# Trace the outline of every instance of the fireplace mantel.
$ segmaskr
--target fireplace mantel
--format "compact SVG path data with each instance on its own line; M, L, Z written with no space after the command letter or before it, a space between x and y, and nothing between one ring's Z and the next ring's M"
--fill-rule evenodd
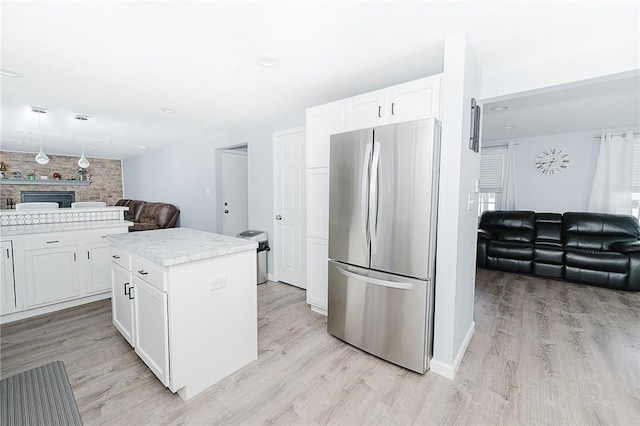
M36 179L32 180L28 179L0 179L0 184L25 185L46 185L69 186L87 186L91 184L91 181L67 180L41 179Z

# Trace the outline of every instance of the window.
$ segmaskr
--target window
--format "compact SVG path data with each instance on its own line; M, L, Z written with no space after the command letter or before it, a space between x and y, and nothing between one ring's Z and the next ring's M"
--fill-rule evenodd
M504 166L506 159L507 147L496 147L494 148L483 148L481 152L480 179L478 205L478 215L480 216L484 211L491 210L495 210L500 198L499 198L502 191L504 172Z
M640 137L634 137L633 149L632 172L632 214L640 220Z

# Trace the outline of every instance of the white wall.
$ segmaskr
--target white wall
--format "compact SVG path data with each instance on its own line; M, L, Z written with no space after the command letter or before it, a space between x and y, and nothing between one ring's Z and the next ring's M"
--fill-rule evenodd
M245 134L221 135L212 136L210 140L181 145L143 154L135 158L123 161L124 198L138 199L148 201L162 201L174 204L181 210L180 226L212 232L217 232L216 186L216 170L215 151L220 148L244 143L248 143L248 158L249 180L248 184L249 202L248 228L267 231L271 242L273 233L272 216L272 132L265 130L251 130ZM270 274L273 270L273 262L271 253L267 253L267 269ZM211 194L205 193L208 188Z
M638 132L640 128L627 129L606 129L597 131L547 135L507 140L500 140L483 143L483 147L506 145L510 140L519 144L515 148L517 198L516 209L543 212L563 213L570 211L585 211L598 157L600 140L595 138L605 132L618 132L624 130L633 130ZM557 175L543 175L534 168L534 160L541 151L552 148L559 149L569 154L570 162L568 169Z
M480 98L480 69L464 34L447 38L445 45L442 103L442 121L443 125L439 205L434 324L434 352L431 367L432 371L450 378L454 377L474 328L473 315L474 311L477 208L475 204L469 207L467 201L469 196L475 198L474 189L475 180L479 177L480 155L468 149L470 130L471 98Z

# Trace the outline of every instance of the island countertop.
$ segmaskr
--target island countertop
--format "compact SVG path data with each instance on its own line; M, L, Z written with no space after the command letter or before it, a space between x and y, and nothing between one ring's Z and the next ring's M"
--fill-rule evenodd
M255 250L258 246L256 241L236 238L218 234L181 227L128 233L124 234L109 235L108 238L115 246L165 267L250 250Z

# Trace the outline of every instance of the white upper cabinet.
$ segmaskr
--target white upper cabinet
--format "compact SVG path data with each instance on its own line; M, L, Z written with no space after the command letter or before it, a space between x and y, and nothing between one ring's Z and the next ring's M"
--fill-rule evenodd
M383 124L385 97L386 90L379 90L361 95L345 99L344 102L344 131L354 130L372 127Z
M312 108L307 109L306 114L306 168L329 167L329 150L330 134L342 132L343 120L343 105L341 101L331 103Z
M390 87L387 90L387 114L385 114L385 124L395 123L415 120L434 117L439 119L440 113L441 74Z

